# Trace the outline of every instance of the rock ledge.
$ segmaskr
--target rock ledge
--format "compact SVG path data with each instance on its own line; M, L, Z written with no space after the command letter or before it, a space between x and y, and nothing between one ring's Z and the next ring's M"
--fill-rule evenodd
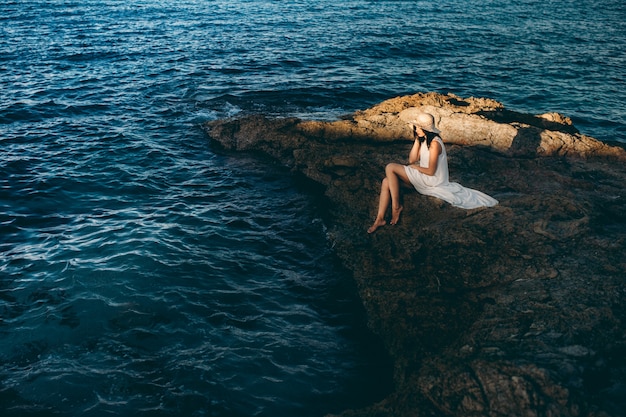
M320 185L328 203L325 214L329 237L340 259L353 273L372 330L381 337L393 361L395 390L389 397L362 410L346 410L342 416L622 416L626 407L626 367L625 296L626 198L624 194L626 153L622 147L610 146L577 132L569 119L558 114L528 115L510 111L494 100L430 93L394 98L334 122L270 119L257 115L208 123L205 127L213 141L230 150L262 152ZM409 190L404 194L404 211L399 225L384 227L371 236L365 232L375 215L379 185L386 162L405 162L411 145L409 129L398 118L398 113L408 107L421 107L435 116L448 150L451 180L488 193L501 201L495 208L464 210Z

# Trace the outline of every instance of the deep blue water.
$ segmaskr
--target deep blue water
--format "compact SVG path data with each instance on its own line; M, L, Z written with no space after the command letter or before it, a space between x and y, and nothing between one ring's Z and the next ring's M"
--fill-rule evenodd
M626 141L626 8L622 1L408 1L276 1L174 0L78 1L4 1L0 6L0 404L2 416L158 415L181 416L319 416L379 400L390 390L387 363L366 327L350 276L335 263L313 200L282 170L245 156L231 157L213 152L199 126L204 121L250 112L330 119L398 95L427 91L494 98L513 110L534 113L556 111L571 117L582 132L604 141Z

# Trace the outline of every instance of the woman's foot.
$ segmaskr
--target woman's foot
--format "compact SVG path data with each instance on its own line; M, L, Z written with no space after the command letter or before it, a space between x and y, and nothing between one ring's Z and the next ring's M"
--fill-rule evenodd
M386 225L386 221L383 219L377 219L373 222L375 223L366 231L370 234L374 232L380 227Z
M393 208L392 211L392 218L390 222L390 224L394 225L398 223L400 215L403 209L403 206L399 206L398 208Z

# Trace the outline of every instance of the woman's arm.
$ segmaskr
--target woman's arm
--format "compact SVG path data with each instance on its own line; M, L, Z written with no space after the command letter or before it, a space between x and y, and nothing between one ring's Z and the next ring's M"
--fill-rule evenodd
M419 166L419 161L417 161L417 165L412 165L413 168L416 169L426 175L430 176L434 175L437 169L438 163L438 158L442 151L441 146L437 140L433 140L429 149L429 160L428 167L424 168Z
M420 144L419 140L416 135L415 138L414 143L409 154L409 164L419 163L419 154Z

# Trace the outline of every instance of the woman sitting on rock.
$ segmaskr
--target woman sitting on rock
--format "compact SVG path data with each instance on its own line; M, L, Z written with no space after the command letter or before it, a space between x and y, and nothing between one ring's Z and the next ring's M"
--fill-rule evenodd
M409 154L409 165L394 163L388 164L385 169L386 177L382 180L378 211L377 216L372 226L367 231L371 234L386 223L385 217L390 201L392 210L391 224L397 224L403 208L400 202L400 180L407 184L412 184L419 193L436 197L448 202L454 206L466 209L495 206L499 201L479 191L464 187L457 183L449 181L449 175L446 151L442 140L439 136L440 130L436 128L434 118L431 114L416 112L416 108L410 108L400 113L399 117L413 126L414 143Z

